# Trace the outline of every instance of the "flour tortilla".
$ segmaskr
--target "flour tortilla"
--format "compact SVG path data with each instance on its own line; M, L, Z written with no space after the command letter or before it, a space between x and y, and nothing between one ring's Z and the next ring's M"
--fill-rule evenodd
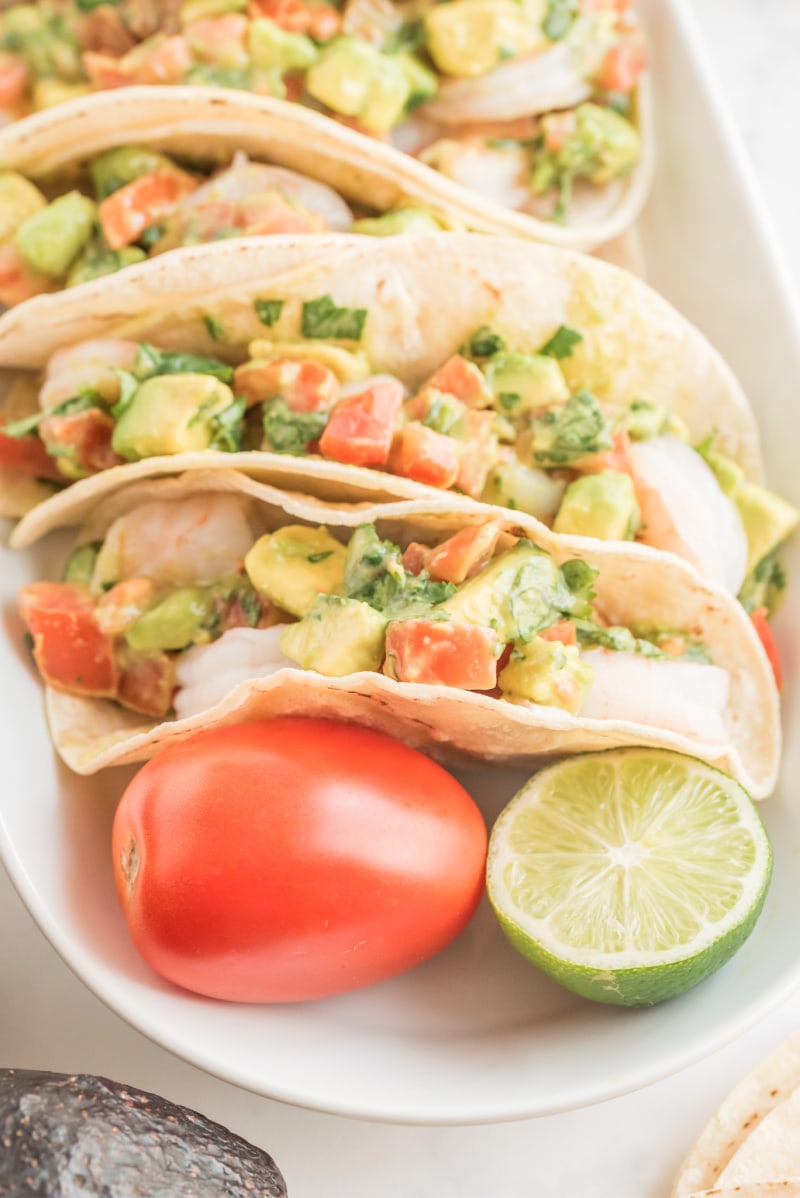
M800 1086L800 1033L786 1041L737 1084L705 1127L681 1166L673 1191L673 1198L687 1198L698 1191L772 1177L800 1177L800 1126L798 1090ZM791 1169L783 1164L785 1152L790 1154ZM787 1114L795 1121L787 1126Z
M761 476L759 434L750 406L731 370L703 336L647 285L622 270L586 256L506 239L456 233L387 239L356 239L332 235L237 240L184 249L84 287L82 302L68 311L55 295L42 297L12 311L0 337L0 364L38 366L58 348L84 339L117 336L150 341L162 347L243 360L250 340L298 338L302 303L329 294L339 305L369 310L361 345L376 373L395 373L411 390L424 381L482 324L496 328L513 351L538 349L562 323L580 329L584 339L561 364L571 388L589 387L601 401L622 407L638 397L662 403L684 421L693 444L717 430L719 447L756 480ZM308 458L263 454L226 458L226 464L281 476L281 485L313 490L350 482L381 495L405 498L417 494L408 481L379 472ZM71 485L17 527L13 544L24 546L53 526L73 522L76 513L134 477L165 472L176 473L197 462L181 456L119 467ZM280 321L268 329L256 317L254 299L283 299ZM205 318L224 332L224 342L211 338Z
M0 169L13 169L42 174L74 160L76 143L87 156L111 145L144 141L177 151L242 149L256 159L267 153L272 161L323 181L345 196L382 211L406 201L424 206L449 225L490 233L505 234L577 250L590 250L617 237L635 223L649 192L654 170L654 137L649 83L646 79L638 91L637 106L642 143L642 158L632 173L615 186L616 203L589 223L567 226L509 210L468 190L415 159L302 105L224 88L138 86L98 93L65 103L8 126L0 135Z
M780 1180L773 1180L750 1182L727 1187L708 1189L692 1193L688 1198L800 1198L800 1178L791 1177Z
M713 660L731 675L731 696L726 720L729 742L710 745L627 721L582 719L555 708L521 706L450 688L399 683L374 671L327 679L311 671L288 668L263 680L241 684L213 709L189 719L153 723L110 702L49 692L46 702L51 731L59 752L71 769L88 774L110 765L143 760L198 729L278 713L318 714L354 721L394 734L416 746L449 758L469 756L516 765L532 765L546 756L625 745L652 745L698 756L738 778L753 797L764 798L774 787L780 749L778 700L771 669L751 623L739 604L719 587L704 582L681 560L640 546L607 545L573 537L568 543L526 516L507 512L502 515L507 533L527 536L561 562L577 556L601 568L594 587L606 614L613 623L687 629L707 643ZM268 529L299 520L344 531L375 520L379 533L405 545L412 539L441 540L464 525L498 516L498 509L449 496L391 503L326 504L315 497L281 491L237 472L197 470L172 479L144 481L114 493L95 511L78 539L97 540L121 513L152 499L178 497L210 490L250 495L261 528Z

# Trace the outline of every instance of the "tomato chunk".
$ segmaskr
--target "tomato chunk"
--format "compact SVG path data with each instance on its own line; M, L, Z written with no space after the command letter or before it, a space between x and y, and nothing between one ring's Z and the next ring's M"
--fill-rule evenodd
M243 14L230 13L214 17L201 18L191 22L185 27L184 32L188 45L197 57L204 61L231 67L247 66L249 61L246 44L249 26L247 18Z
M772 630L768 622L768 609L763 606L753 611L750 618L763 646L773 670L778 690L782 690L782 669L777 647Z
M102 90L108 90L132 85L135 81L134 73L131 68L125 66L125 59L106 54L86 50L82 55L83 68L90 82L96 87Z
M644 45L638 37L624 39L608 50L602 62L596 79L599 86L610 91L625 93L631 92L637 84L647 65L647 53Z
M23 587L20 597L21 616L33 638L33 653L38 669L47 683L56 689L75 694L111 697L117 694L117 674L113 640L101 631L94 617L94 597L86 590L73 584L44 582Z
M25 59L18 55L12 53L0 52L0 108L12 108L18 105L24 100L29 80L29 69Z
M0 465L26 476L37 478L64 481L55 461L48 453L44 445L38 436L32 435L17 438L6 435L1 431L6 419L0 415Z
M249 405L278 397L282 398L293 411L302 412L329 410L339 390L338 380L333 371L312 360L300 362L283 358L276 358L265 361L252 361L237 367L234 376L234 389L237 394L244 395Z
M451 395L471 407L489 407L493 401L492 394L479 367L461 355L456 354L446 361L423 386L422 391L431 388Z
M565 620L557 623L537 633L540 638L544 640L553 642L557 641L565 645L575 645L577 642L577 633L575 624L571 621Z
M270 194L267 203L262 195L257 201L249 202L245 199L240 203L245 233L252 236L263 236L295 233L326 232L326 223L321 214L309 211L291 204L276 194Z
M466 413L464 420L465 426L465 435L456 482L461 491L474 498L479 498L483 491L488 473L496 459L497 441L493 428L495 414L491 411L479 411L473 410Z
M136 654L127 649L122 656L118 685L118 700L128 708L146 715L161 717L166 715L172 706L173 697L177 684L175 662L165 653Z
M112 249L120 249L136 241L145 229L170 213L182 197L194 190L196 183L189 175L177 172L159 172L142 176L116 191L101 203L98 209L98 216L107 242Z
M376 380L366 386L364 390L339 402L332 412L331 417L320 439L320 450L323 455L344 463L368 466L385 466L388 460L396 427L403 403L403 387L397 379L387 378Z
M384 673L400 681L413 683L449 686L467 690L485 691L494 687L496 682L496 656L497 634L492 630L476 625L414 619L390 623L387 633Z
M392 473L429 485L444 489L451 487L456 481L460 465L460 444L453 438L435 431L420 423L412 422L400 429L394 440L389 460L389 467Z
M425 563L432 579L460 584L481 569L491 558L502 529L502 522L498 520L463 528L430 552Z
M111 444L114 427L114 418L106 411L99 408L90 408L82 411L57 415L52 414L45 417L39 426L40 436L48 451L56 457L63 457L69 464L71 477L95 473L123 463L124 459L115 453Z
M54 280L32 269L18 253L13 243L0 247L0 303L10 307L53 289Z

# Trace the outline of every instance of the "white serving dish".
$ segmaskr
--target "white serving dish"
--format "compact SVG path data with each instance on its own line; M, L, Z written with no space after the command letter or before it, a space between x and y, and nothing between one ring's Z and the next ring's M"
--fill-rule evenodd
M294 1007L238 1007L196 998L158 981L141 962L130 944L114 895L108 838L114 805L130 770L79 780L56 762L46 734L38 682L28 667L14 611L16 589L26 580L46 575L60 548L58 539L22 556L0 551L0 584L6 628L0 647L4 717L0 728L5 777L0 795L0 848L11 877L39 925L76 974L110 1007L158 1043L217 1076L264 1095L309 1107L367 1118L420 1123L480 1123L550 1113L597 1102L670 1074L738 1035L800 983L794 871L800 848L800 812L792 785L800 770L800 546L787 561L796 583L776 625L786 673L785 713L786 745L782 786L761 808L775 847L775 877L765 912L751 940L720 973L680 999L653 1010L626 1011L583 1004L534 971L509 948L485 906L462 938L436 960L397 980L336 1000ZM800 504L800 473L794 464L800 437L800 410L793 399L800 373L800 324L740 152L710 84L698 43L681 2L640 0L653 49L660 159L654 194L641 226L650 280L715 340L743 381L760 416L770 483ZM523 774L489 769L461 774L490 819L514 792Z

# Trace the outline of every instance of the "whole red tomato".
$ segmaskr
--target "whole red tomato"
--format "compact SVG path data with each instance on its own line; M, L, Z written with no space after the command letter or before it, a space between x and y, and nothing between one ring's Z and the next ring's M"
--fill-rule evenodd
M164 751L135 776L122 797L114 821L112 851L117 890L135 947L154 970L177 985L207 996L243 1002L283 1002L317 998L373 984L415 966L446 946L467 925L483 892L487 834L481 814L467 792L441 767L411 748L380 733L321 719L280 718L209 730Z

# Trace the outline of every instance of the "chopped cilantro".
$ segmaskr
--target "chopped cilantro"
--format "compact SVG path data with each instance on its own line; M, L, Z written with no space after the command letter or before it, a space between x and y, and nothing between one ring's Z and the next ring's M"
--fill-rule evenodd
M261 617L262 609L261 601L253 589L247 588L242 591L238 597L240 606L245 616L248 626L252 628L256 627Z
M332 556L333 551L329 550L316 553L309 555L307 559L310 564L317 564Z
M128 409L132 403L140 385L140 379L131 372L119 369L115 372L120 381L120 397L111 409L111 413L117 421Z
M210 315L206 314L203 318L206 327L212 339L216 341L224 341L224 329L220 322Z
M521 394L514 392L501 392L498 397L500 405L507 411L512 412L521 402Z
M48 412L40 411L31 416L12 421L5 425L2 430L5 436L17 439L36 433L41 422L46 416L58 416L72 414L92 408L104 406L97 392L87 387L81 387L76 395L63 401Z
M279 453L301 455L306 452L309 444L319 438L326 425L328 417L324 412L294 412L283 399L277 398L263 404L263 430L266 443L265 447Z
M612 447L611 427L596 398L588 390L581 390L570 397L562 409L548 412L544 417L531 421L533 459L536 463L556 466L566 466L587 455L598 453Z
M279 320L286 301L278 299L260 299L258 298L254 300L253 307L260 321L266 326L271 327Z
M405 619L423 615L456 592L453 584L431 580L425 571L418 575L410 574L402 565L400 548L391 542L380 539L373 524L358 526L350 540L345 565L344 591L346 596L365 603L392 619Z
M471 336L467 344L468 354L474 358L485 358L505 350L505 340L488 326L481 326Z
M150 248L158 242L164 235L167 227L163 224L154 224L146 228L139 236L137 240L139 244L145 248Z
M236 396L232 403L223 409L214 413L210 417L209 422L212 433L210 448L226 452L237 452L242 449L243 426L246 403L245 396Z
M325 295L313 300L303 303L301 328L303 337L314 338L357 341L361 339L367 317L367 310L362 308L351 308L339 307L330 295Z
M583 340L583 335L575 329L562 324L539 351L540 354L552 357L559 360L571 356L574 347Z
M566 36L579 13L579 5L578 0L548 0L547 9L541 27L546 37L552 41L559 41Z
M234 368L218 359L187 353L163 351L148 343L139 344L139 349L134 369L134 375L140 382L153 376L186 373L196 373L210 375L228 384L233 380Z

